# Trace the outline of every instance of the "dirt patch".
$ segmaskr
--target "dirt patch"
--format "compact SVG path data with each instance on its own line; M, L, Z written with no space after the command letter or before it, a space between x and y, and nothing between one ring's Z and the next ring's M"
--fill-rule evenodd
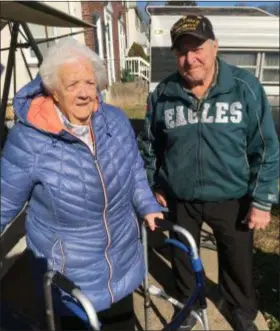
M119 82L112 85L109 90L107 96L107 102L123 109L130 113L130 116L140 116L139 113L143 116L145 112L146 104L148 93L148 85L142 81L138 81L127 83L123 83Z

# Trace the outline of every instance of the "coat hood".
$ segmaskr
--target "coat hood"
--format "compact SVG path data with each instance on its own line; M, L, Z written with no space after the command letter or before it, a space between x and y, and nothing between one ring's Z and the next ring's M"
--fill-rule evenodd
M47 92L44 86L40 75L37 75L35 79L34 79L19 90L19 91L15 96L13 104L14 110L18 119L22 122L30 126L36 127L38 129L52 133L59 134L64 128L55 110L55 106L54 102L52 98ZM100 105L104 102L100 93L98 93L98 104Z

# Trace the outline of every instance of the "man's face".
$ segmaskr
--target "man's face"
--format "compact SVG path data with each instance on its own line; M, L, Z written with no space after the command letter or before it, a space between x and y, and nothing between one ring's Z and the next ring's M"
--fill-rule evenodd
M209 39L206 41L202 41L196 37L190 36L183 36L178 41L174 50L177 62L178 70L181 75L189 84L194 85L198 85L209 79L209 75L213 74L213 69L214 67L218 49L218 44L216 40Z

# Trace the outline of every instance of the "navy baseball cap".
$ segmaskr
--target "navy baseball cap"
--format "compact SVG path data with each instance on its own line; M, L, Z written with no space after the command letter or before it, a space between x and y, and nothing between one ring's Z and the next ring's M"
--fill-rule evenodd
M170 31L172 45L171 48L172 49L176 48L176 43L182 36L186 35L190 35L196 37L201 40L205 41L209 39L215 40L215 36L214 34L212 25L209 19L204 16L198 15L186 15L179 19L172 27Z

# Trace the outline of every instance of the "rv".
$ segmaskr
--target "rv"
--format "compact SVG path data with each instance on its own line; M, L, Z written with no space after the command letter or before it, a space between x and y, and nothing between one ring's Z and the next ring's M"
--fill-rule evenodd
M170 29L177 20L184 15L190 14L203 15L208 17L212 24L214 29L215 35L219 43L219 51L218 55L229 63L233 64L250 71L260 80L267 94L271 107L278 135L280 135L279 118L279 17L270 14L258 8L248 7L207 7L147 6L146 10L150 18L150 48L151 66L149 92L153 91L160 81L176 70L175 58L171 51Z

